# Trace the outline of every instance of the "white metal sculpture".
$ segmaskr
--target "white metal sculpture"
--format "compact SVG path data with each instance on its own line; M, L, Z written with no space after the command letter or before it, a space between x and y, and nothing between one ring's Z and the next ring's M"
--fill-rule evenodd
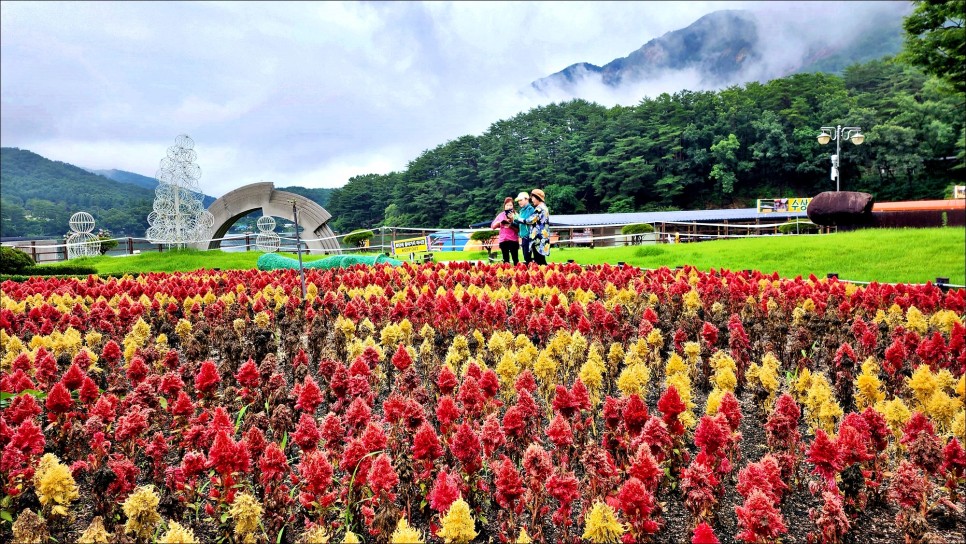
M276 223L273 217L269 216L262 216L257 221L257 225L259 232L256 241L256 247L261 251L268 253L277 252L280 247L280 237L274 230Z
M69 222L69 226L71 231L66 241L67 253L67 259L73 259L78 257L93 256L97 256L100 252L100 244L98 238L92 232L95 226L95 222L92 216L86 212L77 212L70 217Z
M159 182L152 212L148 216L149 227L145 236L150 242L179 247L204 240L213 223L213 215L204 208L198 181L201 175L201 168L194 162L197 158L193 141L188 135L181 135L176 138L176 143L168 148L166 157L162 159L156 177Z

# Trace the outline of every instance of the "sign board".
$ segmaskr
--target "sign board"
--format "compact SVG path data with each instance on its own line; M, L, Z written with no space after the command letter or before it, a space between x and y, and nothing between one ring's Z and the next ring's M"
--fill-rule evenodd
M960 185L955 185L953 192L953 199L966 199L966 186Z
M779 199L757 199L757 207L758 213L783 212L806 212L811 198L781 198Z
M418 253L429 251L430 242L429 241L429 237L417 237L419 238L414 238L392 241L391 249L393 255Z

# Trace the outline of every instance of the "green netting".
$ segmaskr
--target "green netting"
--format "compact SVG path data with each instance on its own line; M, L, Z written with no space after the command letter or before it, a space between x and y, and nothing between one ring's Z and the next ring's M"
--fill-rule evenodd
M345 268L360 264L368 265L385 264L397 267L403 262L380 254L375 256L349 255L340 255L327 257L322 259L304 263L304 269L326 269ZM298 260L273 253L267 253L257 259L257 269L265 271L287 269L298 269Z

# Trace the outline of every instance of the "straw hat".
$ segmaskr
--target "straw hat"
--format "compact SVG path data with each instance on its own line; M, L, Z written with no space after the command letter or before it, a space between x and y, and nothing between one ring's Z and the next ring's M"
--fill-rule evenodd
M531 197L535 197L539 199L541 202L545 202L545 197L544 192L540 189L533 189L530 193Z

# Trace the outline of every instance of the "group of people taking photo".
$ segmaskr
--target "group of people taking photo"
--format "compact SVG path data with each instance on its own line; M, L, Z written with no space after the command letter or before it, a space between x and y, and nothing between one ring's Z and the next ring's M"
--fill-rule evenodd
M544 192L540 189L533 189L530 193L520 192L514 200L511 196L505 198L502 212L498 214L491 224L491 229L499 229L498 240L504 263L519 264L519 250L522 249L525 264L535 262L539 265L546 265L550 250L549 211L545 201Z

